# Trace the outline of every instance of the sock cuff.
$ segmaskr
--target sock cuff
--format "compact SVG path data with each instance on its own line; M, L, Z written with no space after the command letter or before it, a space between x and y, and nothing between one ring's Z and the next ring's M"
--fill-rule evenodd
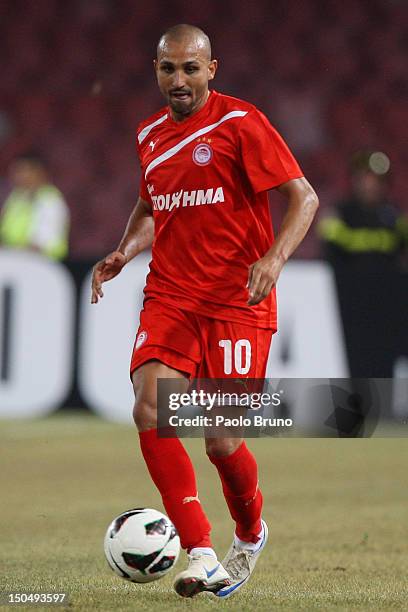
M175 439L179 440L175 427L168 426L166 427L160 427L162 428L155 427L151 429L140 432L138 432L141 439L152 440L171 440ZM160 436L158 435L160 431Z
M139 433L138 431L140 440L142 441L142 440L147 442L151 440L156 440L157 438L157 428L155 428L148 430L140 432L140 430Z
M243 440L239 447L235 451L229 455L220 456L216 455L208 454L209 460L216 466L222 465L223 466L233 466L236 462L240 460L242 456L250 452L246 445L245 440Z
M155 456L159 455L164 455L169 453L180 452L180 448L184 450L184 448L178 437L173 437L167 438L158 436L158 430L155 428L145 431L139 432L139 436L140 444L143 454L148 453L151 448Z

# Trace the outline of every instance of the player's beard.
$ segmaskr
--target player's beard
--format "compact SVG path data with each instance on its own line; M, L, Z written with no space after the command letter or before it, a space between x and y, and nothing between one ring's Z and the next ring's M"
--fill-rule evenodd
M186 117L200 110L205 104L210 93L207 87L206 89L198 88L200 89L193 90L189 89L173 90L168 93L167 97L169 105L175 115L182 117ZM184 99L177 99L174 95L176 91L185 93L189 95Z
M190 92L188 96L185 100L176 98L170 94L168 99L169 105L173 112L178 115L183 116L188 116L194 111L195 103L194 98Z

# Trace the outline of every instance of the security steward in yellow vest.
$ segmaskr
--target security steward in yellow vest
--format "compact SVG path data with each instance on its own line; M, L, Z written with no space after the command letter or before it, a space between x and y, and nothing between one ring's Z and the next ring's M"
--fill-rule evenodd
M10 177L13 187L0 212L0 246L17 249L29 249L37 251L54 260L60 260L66 257L68 253L69 219L69 211L66 203L60 191L50 183L46 166L40 155L34 152L28 152L17 157L10 166Z
M323 241L326 258L334 264L350 265L388 265L396 262L408 244L408 221L388 200L386 194L386 177L389 167L389 161L385 154L379 153L359 153L352 161L352 190L349 197L337 204L333 213L321 221L318 227L319 236Z
M395 364L400 357L408 354L408 328L406 324L407 284L408 277L407 260L408 228L407 219L388 201L388 173L390 166L389 158L382 152L367 153L361 152L353 158L351 172L352 188L348 197L338 203L332 215L322 220L318 226L325 255L334 272L351 378L389 378L393 376ZM363 402L359 413L374 419L378 405L375 395L367 402ZM391 403L391 399L382 397L385 406ZM359 393L358 383L354 390Z

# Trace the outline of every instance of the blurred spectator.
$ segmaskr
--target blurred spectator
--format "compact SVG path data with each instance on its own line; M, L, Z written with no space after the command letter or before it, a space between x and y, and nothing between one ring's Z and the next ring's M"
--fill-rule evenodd
M40 155L35 152L28 152L18 156L10 165L10 177L13 188L6 200L0 214L0 245L11 248L36 250L53 259L62 259L68 255L69 211L66 203L61 193L50 181L46 164Z
M323 241L325 255L334 270L351 376L358 378L375 377L386 378L392 376L394 365L401 355L406 355L408 351L406 325L407 275L400 263L407 252L408 232L408 222L389 201L387 178L390 166L389 158L382 152L371 153L361 152L353 156L351 171L352 187L349 196L338 203L333 214L320 222L318 230Z
M382 152L359 152L352 158L352 188L348 197L336 204L334 212L320 222L318 230L324 244L324 255L334 265L359 267L368 266L378 271L383 265L394 264L399 261L408 244L408 221L389 201L387 193L387 176L390 164L388 157Z

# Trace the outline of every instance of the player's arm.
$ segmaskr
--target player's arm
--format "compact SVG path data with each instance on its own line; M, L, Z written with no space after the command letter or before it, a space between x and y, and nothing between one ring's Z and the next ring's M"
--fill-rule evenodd
M118 275L124 266L137 255L152 244L154 233L154 225L151 206L146 201L139 197L136 205L130 216L123 236L117 249L106 257L98 262L93 269L92 282L92 290L91 303L97 303L99 299L103 297L102 284Z
M254 305L262 301L270 292L275 285L283 266L304 238L311 224L319 205L318 197L306 178L299 178L288 181L277 188L288 200L288 208L283 220L280 230L272 246L262 258L250 266L248 282L249 296L248 305Z

